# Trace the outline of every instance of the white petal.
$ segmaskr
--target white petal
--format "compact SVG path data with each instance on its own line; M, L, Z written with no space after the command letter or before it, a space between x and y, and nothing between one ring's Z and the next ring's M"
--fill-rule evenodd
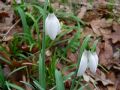
M84 51L82 55L79 67L78 71L77 76L80 76L84 74L86 69L87 69L88 64L87 51Z
M17 5L18 4L21 4L23 2L20 0L16 0Z
M89 51L88 55L88 59L89 59L88 65L92 73L95 73L97 68L96 58L95 58L93 54Z
M53 14L55 13L52 13L48 14L48 15L45 21L45 31L48 36L49 34L49 36L53 41L55 39L57 35L60 31L60 25L59 21L55 15Z
M98 57L97 53L95 51L93 54L94 58L95 56L96 65L98 65L99 58Z

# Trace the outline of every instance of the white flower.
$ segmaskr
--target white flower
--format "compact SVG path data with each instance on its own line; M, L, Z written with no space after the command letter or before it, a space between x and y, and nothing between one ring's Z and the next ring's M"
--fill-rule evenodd
M20 0L16 0L17 5L18 4L21 4L23 2Z
M45 21L45 29L46 35L47 35L53 40L56 38L57 34L61 33L60 32L60 23L58 19L57 18L54 13L49 13Z
M85 70L86 70L88 65L86 64L88 64L88 60L87 55L88 52L85 50L82 55L81 60L78 71L77 76L80 76L84 74Z
M92 55L94 54L89 51L88 56L88 67L90 68L91 72L95 73L97 68L97 64L96 61L97 61L94 55Z
M93 53L89 51L85 50L82 55L79 67L78 71L77 76L80 76L84 74L86 69L89 68L91 69L89 70L93 73L95 73L97 69L98 61L98 56L96 52Z

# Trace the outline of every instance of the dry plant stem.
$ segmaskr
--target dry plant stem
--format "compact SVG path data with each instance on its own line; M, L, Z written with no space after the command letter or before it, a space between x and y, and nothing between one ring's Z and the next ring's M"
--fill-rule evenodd
M9 33L20 21L20 19L18 20L17 21L14 25L12 25L4 36L2 40L3 41L4 41L6 37Z

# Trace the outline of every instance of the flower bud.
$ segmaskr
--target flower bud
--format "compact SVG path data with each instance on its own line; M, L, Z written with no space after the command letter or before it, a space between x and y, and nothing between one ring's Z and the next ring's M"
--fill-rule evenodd
M56 38L57 34L61 33L60 32L60 23L58 19L57 18L54 13L49 13L45 21L45 31L46 35L47 35L53 40Z
M92 55L94 54L89 51L88 56L88 66L93 74L94 73L95 73L97 68L97 64L95 55Z
M78 71L77 76L80 76L84 74L86 69L87 69L88 63L88 58L87 57L88 51L85 50L82 55L79 67Z
M82 55L79 67L78 71L77 76L80 76L84 74L86 69L89 68L91 69L89 70L93 73L95 73L97 69L98 61L98 56L96 52L93 53L89 51L85 50Z

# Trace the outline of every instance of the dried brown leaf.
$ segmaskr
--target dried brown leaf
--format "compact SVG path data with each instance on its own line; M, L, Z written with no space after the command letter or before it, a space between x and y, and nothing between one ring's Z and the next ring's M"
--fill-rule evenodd
M112 20L98 19L91 21L90 24L93 30L93 32L99 36L104 35L111 34L111 29L110 28L112 24Z
M104 42L99 45L100 49L99 58L100 60L100 64L107 66L109 63L110 65L113 55L113 49L109 42L107 41Z
M81 9L79 13L78 12L78 16L81 20L83 18L87 10L87 8L88 7L84 6L82 7L81 8Z
M69 49L67 52L67 58L71 61L69 62L76 63L77 61L77 54L76 53L72 53Z

